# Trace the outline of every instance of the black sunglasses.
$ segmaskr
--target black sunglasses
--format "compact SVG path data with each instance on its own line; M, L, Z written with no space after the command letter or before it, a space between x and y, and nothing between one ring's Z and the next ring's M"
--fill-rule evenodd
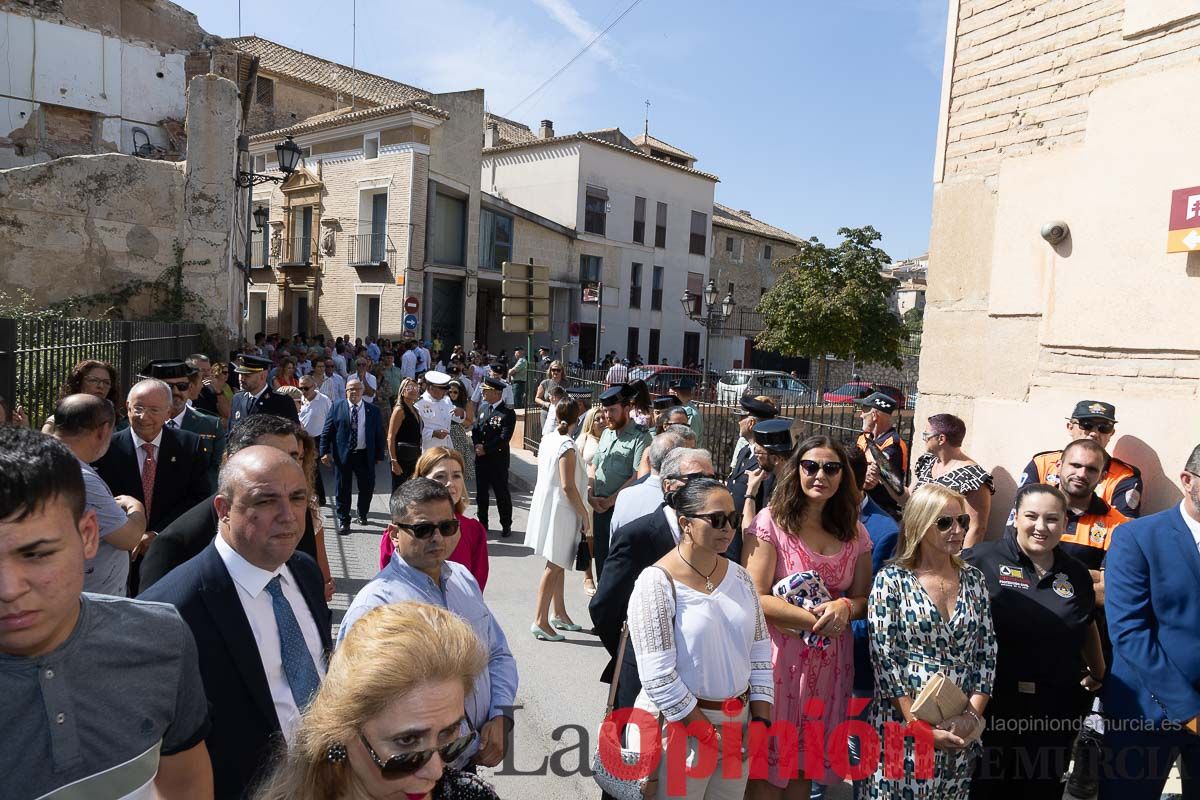
M670 474L662 477L665 480L674 480L686 482L694 478L706 478L715 479L717 475L707 472L700 471L696 472Z
M705 520L711 526L715 529L722 529L727 526L736 530L737 526L740 521L740 515L736 512L712 512L714 513L683 515L686 517Z
M958 527L964 531L968 529L970 522L970 516L966 513L955 516L940 516L935 520L935 524L939 532L945 533L949 531L953 525L957 523Z
M457 519L452 519L433 523L419 523L415 524L395 523L396 527L407 530L417 539L431 538L435 531L440 533L445 539L459 532L459 523Z
M830 476L836 475L840 473L843 465L839 462L819 462L807 459L804 459L799 462L800 467L807 476L811 477L816 475L818 471L823 471L825 475Z
M475 742L477 735L476 731L471 731L439 748L434 749L399 753L388 757L386 761L381 760L364 735L360 731L359 738L384 778L400 778L416 772L429 762L435 752L439 754L443 762L448 765L457 760Z
M1079 420L1077 419L1072 421L1083 431L1088 432L1095 430L1102 434L1111 434L1115 429L1114 423L1106 421L1095 422L1088 420Z

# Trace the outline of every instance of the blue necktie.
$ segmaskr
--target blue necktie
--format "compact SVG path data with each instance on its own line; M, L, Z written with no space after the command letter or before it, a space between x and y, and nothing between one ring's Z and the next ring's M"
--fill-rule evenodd
M282 666L290 689L298 709L303 711L318 688L320 679L296 618L290 605L283 593L280 575L275 575L265 587L270 595L279 635Z
M357 405L352 405L352 409L350 425L351 429L352 450L358 449L358 419L359 409Z

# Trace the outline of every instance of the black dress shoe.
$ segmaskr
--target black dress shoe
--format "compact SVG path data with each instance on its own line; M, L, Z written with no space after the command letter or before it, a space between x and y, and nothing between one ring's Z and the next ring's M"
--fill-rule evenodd
M346 521L342 522L338 530L338 535L346 536L351 534L350 522Z
M362 526L367 526L370 524L368 518L365 516L360 516L358 519L358 523Z
M501 536L503 538L507 538L511 536L511 529L507 527L502 529Z

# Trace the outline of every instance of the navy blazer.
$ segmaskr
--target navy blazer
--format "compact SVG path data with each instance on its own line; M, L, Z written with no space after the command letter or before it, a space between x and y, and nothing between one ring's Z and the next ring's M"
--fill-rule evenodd
M1125 523L1114 531L1105 566L1105 607L1114 660L1104 687L1104 711L1116 718L1183 722L1200 714L1200 647L1196 647L1196 635L1200 628L1200 551L1183 519L1179 506Z
M320 443L320 455L331 454L335 465L347 464L355 444L356 432L350 427L351 407L348 400L341 400L334 404L327 417ZM368 463L382 461L387 451L381 411L375 404L364 399L360 404L360 412L365 411L365 450Z
M159 449L155 456L158 463L148 524L148 530L160 532L184 512L209 496L216 488L210 484L210 454L204 439L189 431L164 427ZM113 433L107 453L92 465L114 495L127 495L144 502L142 480L131 430L127 428Z
M196 557L177 567L137 598L173 604L193 633L198 651L201 676L210 707L212 726L206 742L214 770L215 798L232 800L250 795L256 783L274 767L274 759L283 753L285 746L258 648L232 579L213 543L209 545ZM287 562L313 617L327 655L332 651L331 616L324 601L322 576L313 558L297 552Z

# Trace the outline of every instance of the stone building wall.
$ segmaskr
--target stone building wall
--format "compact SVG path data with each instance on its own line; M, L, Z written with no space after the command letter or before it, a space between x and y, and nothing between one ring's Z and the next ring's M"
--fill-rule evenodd
M176 263L175 246L183 247L183 260L206 262L184 267L184 285L207 300L203 319L221 347L239 329L241 276L233 267L234 221L239 205L233 178L237 168L236 140L240 118L237 85L216 75L193 78L188 92L188 161L164 162L118 154L74 156L0 172L0 290L27 290L39 304L49 304L72 296L102 294L133 278L154 280ZM133 316L149 315L155 310L133 304Z
M994 472L998 491L992 507L992 534L999 533L1023 467L1033 453L1065 444L1064 420L1079 399L1114 402L1120 424L1109 451L1139 466L1146 478L1145 511L1158 510L1178 501L1177 474L1200 434L1194 406L1200 397L1200 331L1192 322L1200 300L1200 255L1165 253L1171 190L1200 185L1194 142L1200 137L1200 118L1186 101L1200 78L1200 1L1114 0L958 0L950 5L934 193L927 299L921 364L919 418L938 412L958 413L968 424L967 452ZM1071 235L1053 246L1039 235L1045 222L1066 221Z

